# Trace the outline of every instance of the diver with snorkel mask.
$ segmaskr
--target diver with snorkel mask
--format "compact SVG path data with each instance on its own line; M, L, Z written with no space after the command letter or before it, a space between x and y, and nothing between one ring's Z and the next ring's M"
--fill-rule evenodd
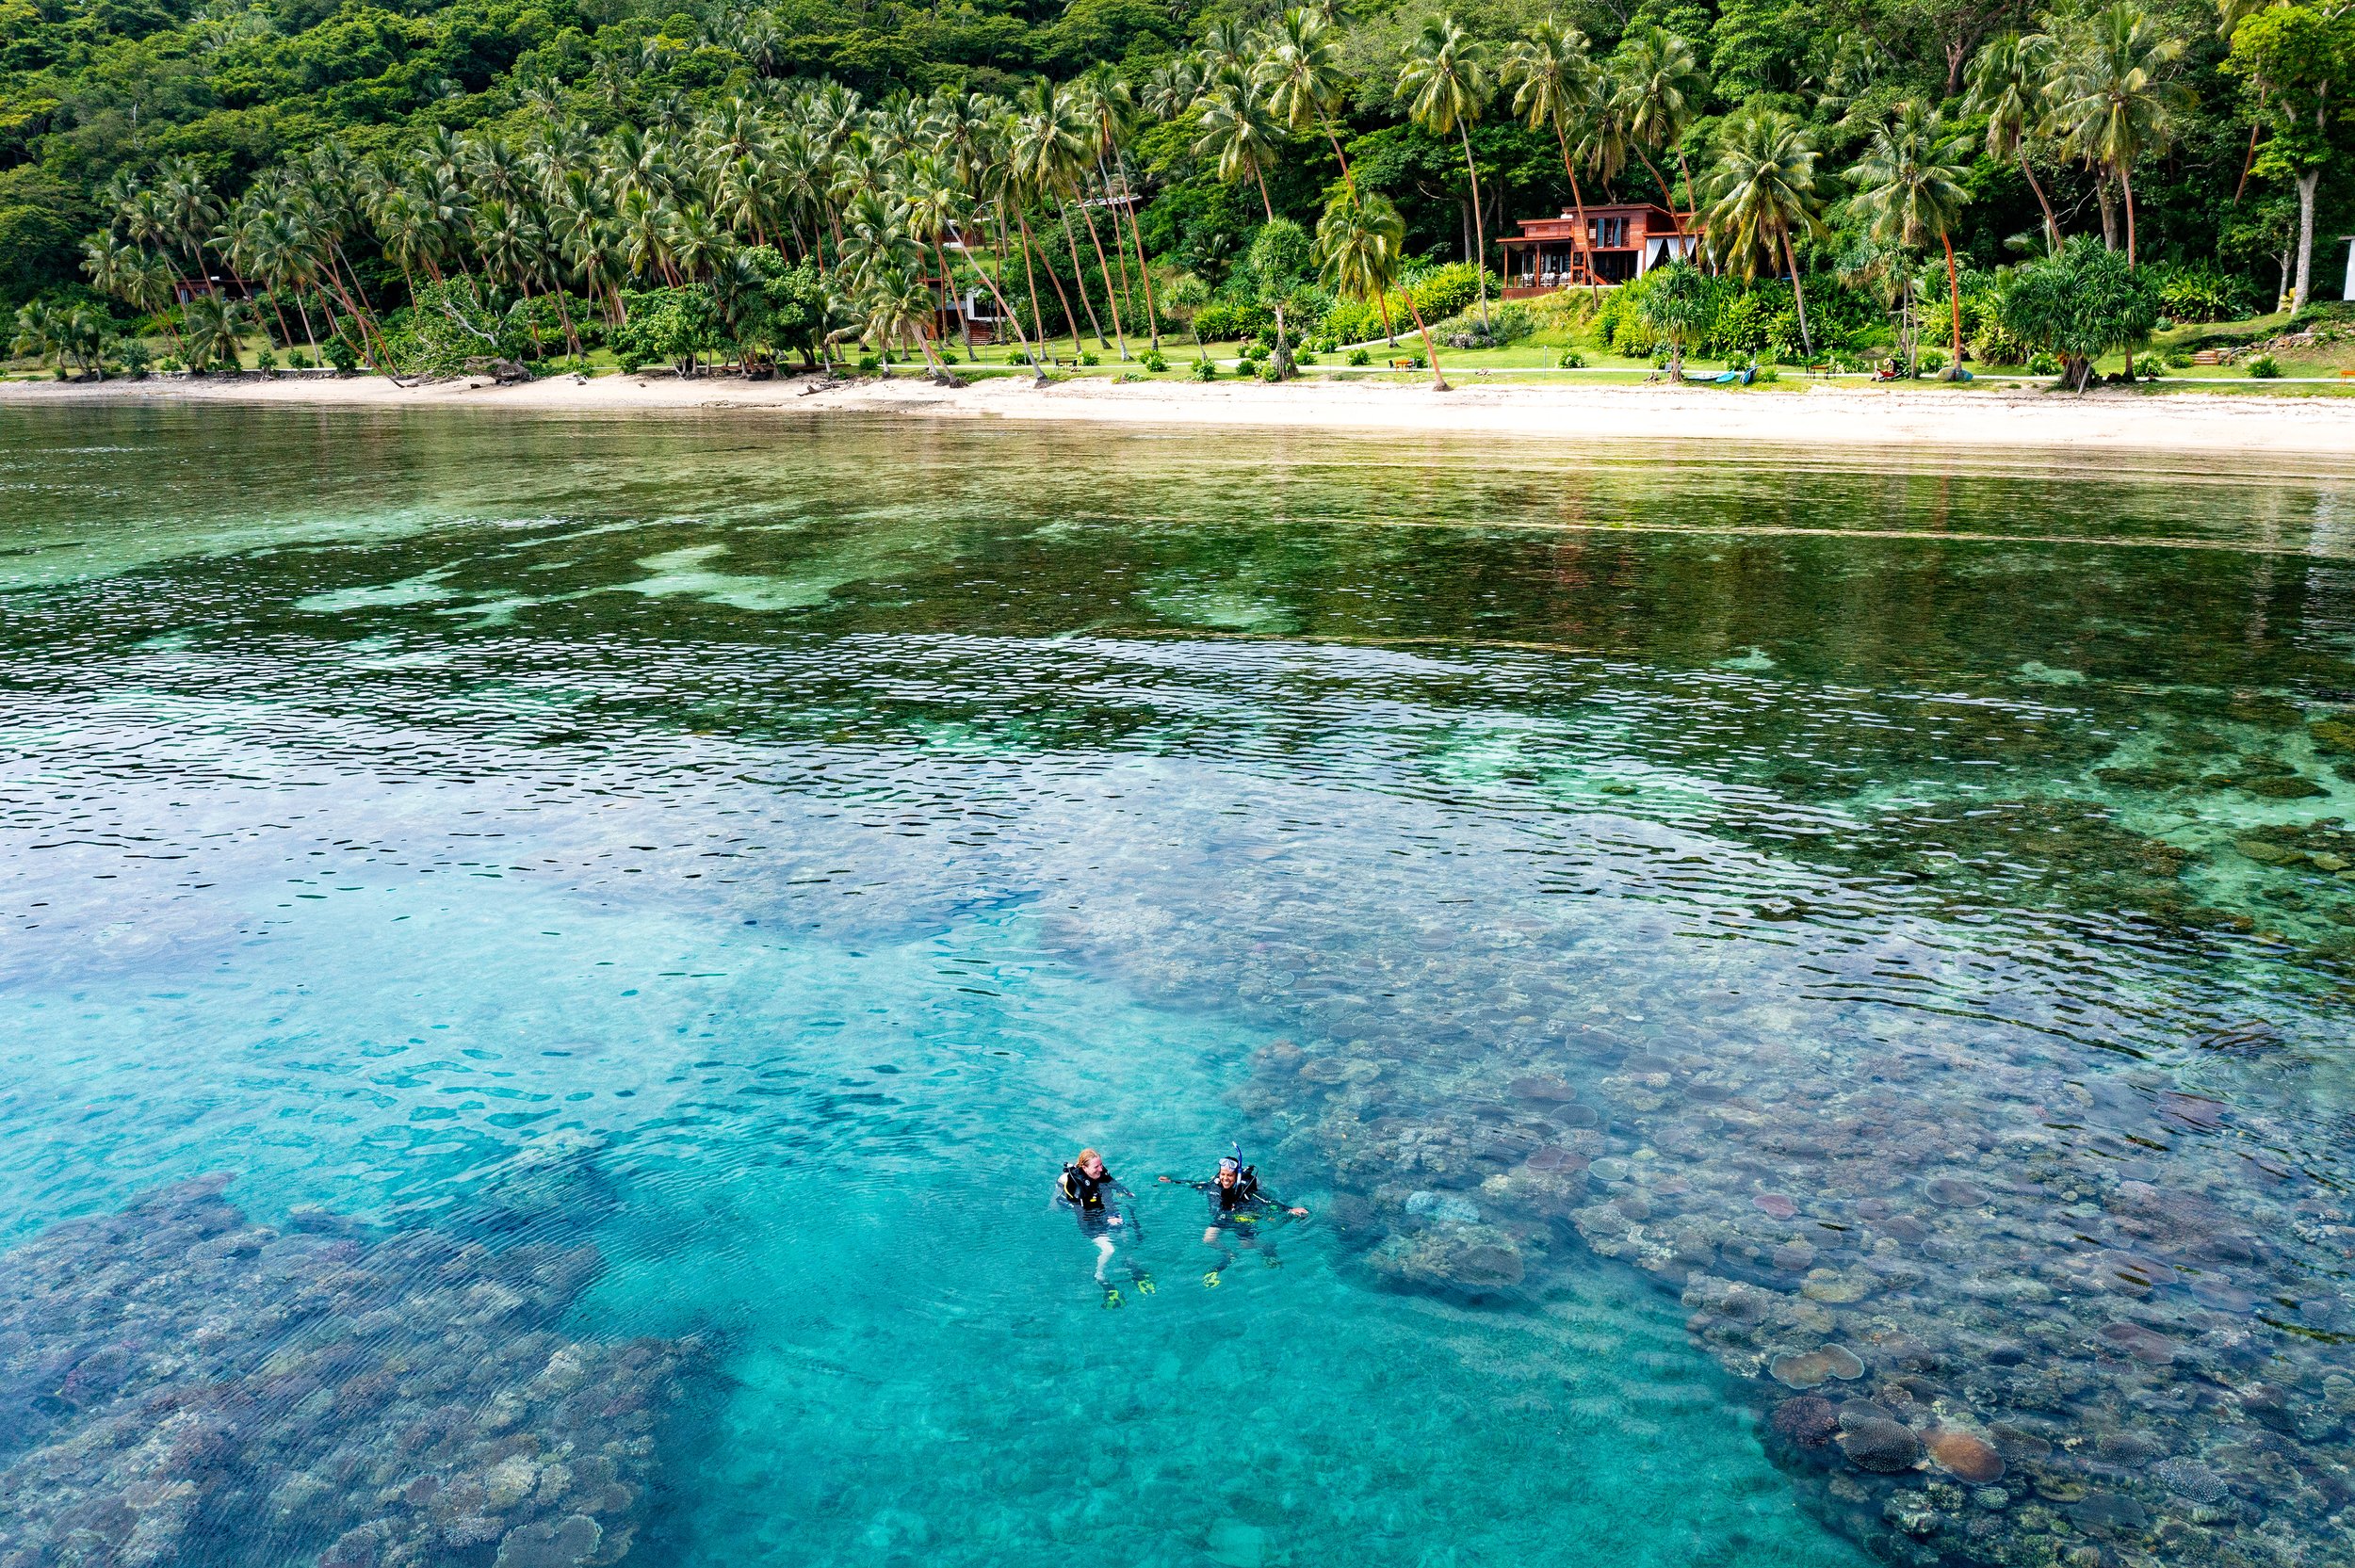
M1254 1166L1244 1164L1237 1142L1228 1156L1221 1157L1216 1175L1209 1181L1188 1181L1167 1175L1159 1176L1159 1182L1188 1187L1206 1193L1211 1216L1202 1237L1203 1243L1217 1250L1221 1261L1203 1275L1205 1287L1217 1287L1224 1270L1235 1263L1236 1254L1226 1238L1259 1254L1268 1268L1282 1266L1274 1247L1270 1223L1282 1216L1305 1220L1309 1212L1304 1207L1288 1204L1262 1190Z

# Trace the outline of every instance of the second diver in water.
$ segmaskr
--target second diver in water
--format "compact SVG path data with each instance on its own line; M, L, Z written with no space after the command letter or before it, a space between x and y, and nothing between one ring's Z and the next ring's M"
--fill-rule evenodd
M1262 1190L1254 1167L1242 1163L1239 1149L1220 1160L1216 1175L1209 1181L1186 1181L1165 1175L1159 1178L1160 1182L1186 1186L1206 1193L1210 1218L1202 1237L1203 1243L1217 1250L1220 1261L1203 1275L1206 1288L1219 1285L1224 1271L1237 1260L1233 1243L1256 1252L1269 1268L1280 1267L1268 1223L1280 1216L1307 1218L1307 1208L1287 1204Z
M1117 1251L1116 1234L1125 1232L1132 1248L1142 1234L1132 1216L1120 1213L1107 1200L1114 1194L1133 1200L1135 1194L1109 1172L1097 1151L1084 1148L1071 1164L1065 1166L1057 1183L1056 1202L1074 1210L1080 1230L1096 1247L1096 1282L1103 1290L1106 1308L1122 1305L1121 1291L1106 1278L1106 1272ZM1131 1261L1127 1268L1132 1283L1140 1294L1152 1294L1154 1287L1150 1275Z

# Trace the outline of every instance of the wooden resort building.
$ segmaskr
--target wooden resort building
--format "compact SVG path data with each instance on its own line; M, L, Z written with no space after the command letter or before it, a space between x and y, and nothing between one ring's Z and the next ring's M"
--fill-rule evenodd
M1506 254L1504 299L1527 298L1565 287L1628 283L1665 261L1692 255L1699 240L1693 215L1645 202L1584 206L1583 234L1577 210L1566 210L1558 217L1519 219L1521 234L1499 240Z

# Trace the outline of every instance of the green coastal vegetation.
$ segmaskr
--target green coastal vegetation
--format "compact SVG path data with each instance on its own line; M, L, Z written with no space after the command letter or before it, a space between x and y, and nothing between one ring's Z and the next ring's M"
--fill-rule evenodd
M2081 390L2095 378L2328 376L2355 365L2355 315L2335 302L2336 237L2355 218L2355 10L2335 0L2135 0L2042 9L2006 0L1501 0L1303 8L1113 0L649 4L635 0L0 0L0 291L19 364L65 375L365 365L398 374L845 366L1285 379L1308 371L1686 373L1693 364L1948 376L2007 366ZM1505 300L1504 236L1524 218L1649 202L1690 252L1628 283Z

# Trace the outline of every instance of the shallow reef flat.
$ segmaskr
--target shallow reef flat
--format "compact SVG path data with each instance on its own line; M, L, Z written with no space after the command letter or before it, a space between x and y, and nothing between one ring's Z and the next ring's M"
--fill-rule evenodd
M1638 1269L1681 1300L1692 1338L1749 1386L1773 1452L1826 1517L1884 1557L1902 1562L2309 1564L2355 1560L2342 1512L2355 1496L2349 1204L2329 1164L2298 1153L2299 1129L2254 1106L2185 1090L2155 1068L2091 1073L2034 1039L2007 1046L1931 1022L1794 1036L1789 1011L1703 983L1690 998L1655 994L1643 1020L1539 1022L1569 999L1459 953L1448 987L1409 937L1360 985L1420 1000L1324 1047L1266 1047L1243 1100L1297 1159L1316 1158L1340 1190L1331 1211L1369 1278L1390 1286L1502 1303L1540 1295L1600 1257ZM1527 1043L1506 1055L1465 1056L1453 1037L1489 1023L1478 1000L1509 986Z
M524 1243L500 1249L420 1229L373 1236L322 1210L299 1211L285 1229L257 1225L222 1195L229 1178L217 1175L159 1189L117 1213L58 1222L0 1257L0 1565L22 1568L317 1562L320 1568L604 1568L631 1558L658 1466L658 1432L697 1347L645 1338L612 1343L572 1337L556 1326L603 1266L594 1249Z

